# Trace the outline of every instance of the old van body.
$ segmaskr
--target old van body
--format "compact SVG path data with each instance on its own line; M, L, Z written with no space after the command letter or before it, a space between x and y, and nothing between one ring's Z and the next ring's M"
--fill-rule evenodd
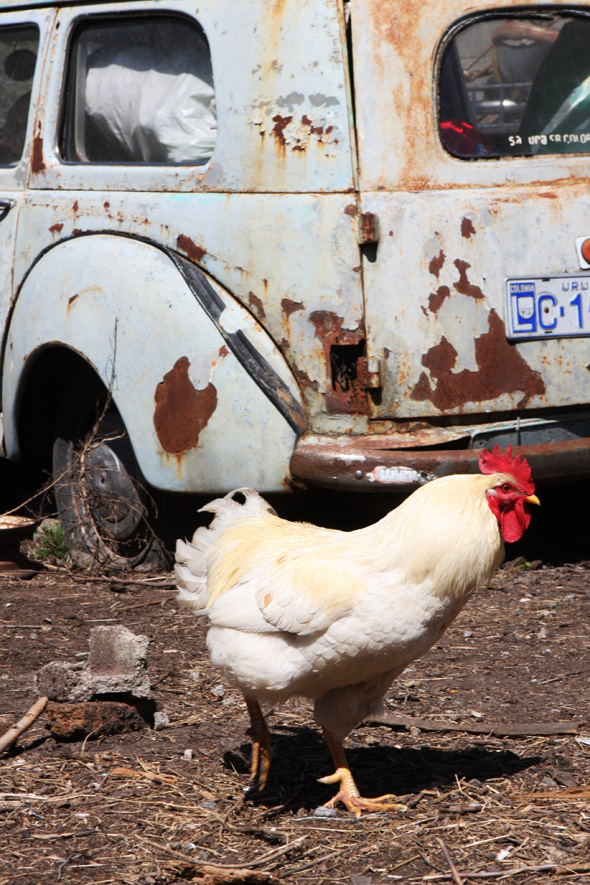
M0 7L0 60L3 70L0 116L0 328L2 332L2 432L5 457L50 456L59 510L72 542L88 549L105 548L115 564L153 562L153 544L138 535L147 508L142 486L177 492L220 493L241 485L272 493L308 486L403 492L444 473L476 470L478 449L496 444L524 448L538 481L590 476L590 220L584 203L590 163L590 3L340 0L130 0L115 2L5 2Z

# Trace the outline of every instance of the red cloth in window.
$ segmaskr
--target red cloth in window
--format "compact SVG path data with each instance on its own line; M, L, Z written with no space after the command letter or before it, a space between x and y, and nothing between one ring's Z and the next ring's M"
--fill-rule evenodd
M466 122L454 120L440 121L439 125L441 137L443 144L449 152L457 156L464 157L493 156L499 152L488 138Z

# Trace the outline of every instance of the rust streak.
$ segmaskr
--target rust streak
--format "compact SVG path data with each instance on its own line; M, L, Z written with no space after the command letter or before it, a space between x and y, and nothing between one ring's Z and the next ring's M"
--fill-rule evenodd
M49 231L52 233L60 234L62 230L64 225L61 223L56 223L51 226L50 225Z
M158 385L155 392L155 400L156 406L153 420L157 436L163 450L170 454L178 455L197 446L200 434L207 425L217 406L217 390L211 382L202 390L196 390L188 376L189 360L185 355L179 359Z

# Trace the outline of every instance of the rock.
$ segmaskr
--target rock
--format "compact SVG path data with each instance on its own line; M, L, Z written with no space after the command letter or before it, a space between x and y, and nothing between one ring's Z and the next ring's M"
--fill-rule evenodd
M53 736L63 740L76 740L90 735L94 736L108 735L138 730L147 723L134 706L126 703L114 701L87 701L79 703L68 703L50 702L46 708L46 714L49 720Z
M89 643L90 649L88 662L94 694L129 693L138 698L147 698L150 694L150 684L147 668L147 658L148 638L144 635L137 635L122 625L96 627L91 630Z
M52 701L64 702L69 701L79 701L90 700L93 694L86 663L81 663L51 662L40 669L35 675L35 684L38 697L46 696Z
M124 694L140 699L150 697L150 683L147 667L147 656L148 638L143 635L136 635L122 625L96 627L91 630L89 642L90 649L88 661L80 663L51 662L37 672L35 679L38 696L47 696L51 701L68 702L88 701L102 695Z

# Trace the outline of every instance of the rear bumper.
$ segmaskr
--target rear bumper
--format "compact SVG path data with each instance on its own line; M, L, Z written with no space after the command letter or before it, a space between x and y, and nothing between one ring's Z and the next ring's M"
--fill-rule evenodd
M408 492L434 478L456 473L479 473L478 458L482 448L452 449L406 449L394 447L392 438L387 436L337 437L304 435L296 444L291 460L291 474L294 481L309 487L335 487L348 490L382 492ZM590 436L579 439L520 446L513 444L513 455L521 454L528 460L536 483L561 482L590 477Z

